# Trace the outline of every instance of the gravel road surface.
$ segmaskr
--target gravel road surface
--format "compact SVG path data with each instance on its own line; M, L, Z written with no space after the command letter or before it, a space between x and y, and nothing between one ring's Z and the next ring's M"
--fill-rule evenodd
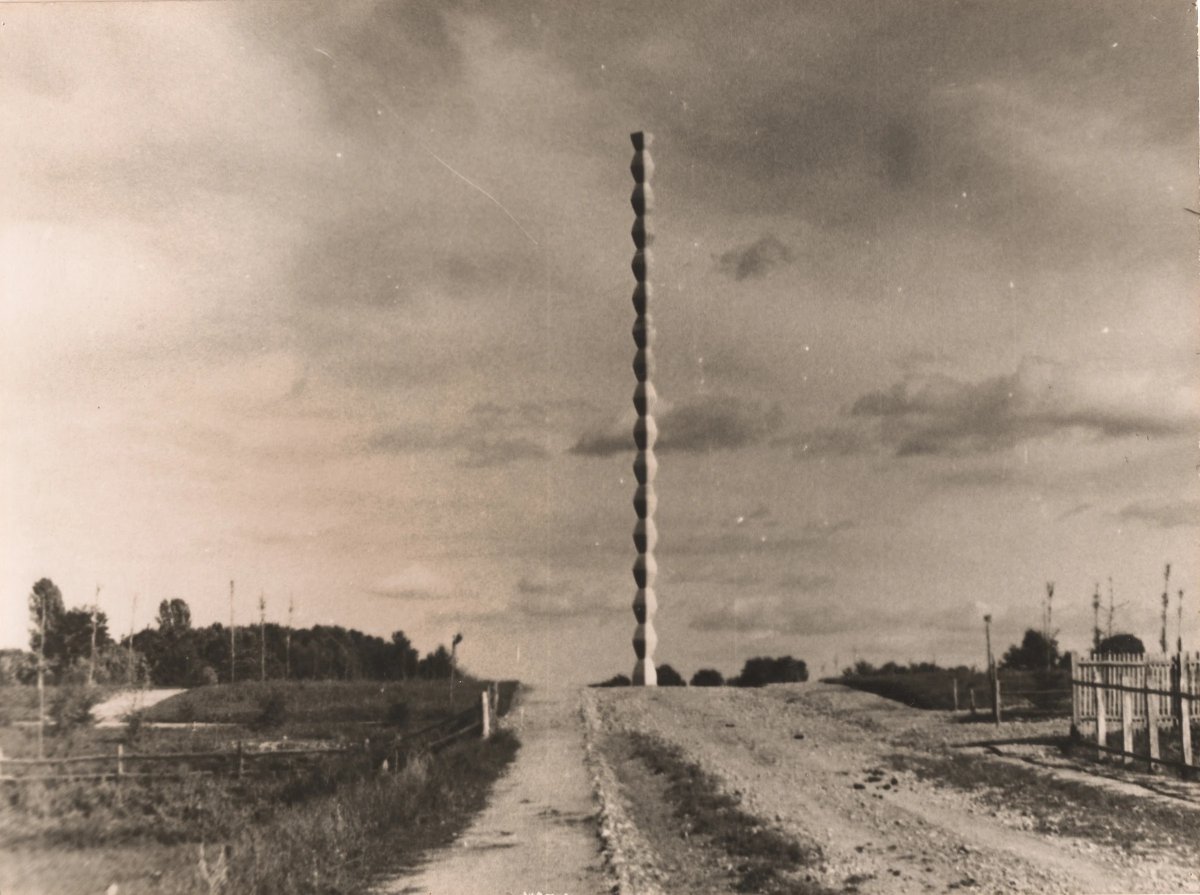
M729 688L617 688L584 693L590 741L615 771L606 798L619 804L642 834L624 856L626 876L643 882L626 889L695 890L694 868L707 857L705 850L681 855L670 831L644 828L671 824L660 806L638 806L656 798L644 774L622 772L630 760L622 745L632 730L650 734L682 749L687 758L718 778L726 791L739 795L746 812L802 842L818 845L823 859L809 873L812 884L831 891L893 894L930 892L1111 893L1200 892L1200 786L1142 776L1153 788L1138 785L1136 775L1113 774L1117 781L1071 770L1059 750L1046 745L1047 733L1065 733L1066 721L963 725L946 713L917 711L877 697L833 685L803 684L744 690ZM711 892L728 891L713 878Z

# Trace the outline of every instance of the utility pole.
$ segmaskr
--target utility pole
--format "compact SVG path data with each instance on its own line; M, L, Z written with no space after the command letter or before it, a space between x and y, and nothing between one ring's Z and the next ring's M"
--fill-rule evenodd
M1178 589L1178 602L1177 607L1178 611L1177 628L1177 653L1181 656L1183 651L1182 648L1182 621L1183 609L1182 605L1183 595L1183 589Z
M266 678L266 660L265 627L265 611L266 605L264 593L260 592L259 606L260 612L260 680L265 682Z
M461 633L456 633L452 639L451 658L450 691L450 705L453 709L456 672L456 651L458 644L462 641L463 637Z
M1093 638L1093 651L1098 653L1101 640L1101 634L1099 622L1099 613L1101 601L1099 586L1099 582L1096 582L1092 603L1094 619Z
M93 686L95 681L95 672L98 605L99 597L101 589L101 584L96 584L95 599L91 611L90 659L88 677L88 687Z
M289 594L288 619L285 642L285 679L290 679L290 647L292 631L294 610L294 595Z
M129 684L132 685L136 675L134 655L134 641L135 623L138 595L136 590L132 596L131 605L130 631L127 646L127 675L129 680Z
M1045 663L1048 671L1052 664L1052 602L1055 586L1054 581L1046 582L1047 601L1046 602L1044 639L1045 655Z
M993 657L990 634L990 626L992 619L991 614L986 614L983 618L985 625L986 653L987 668L990 676L993 670Z
M1165 656L1168 652L1167 629L1167 618L1169 602L1169 586L1170 564L1166 563L1164 573L1164 590L1162 594L1162 620L1160 640L1161 651Z
M236 631L234 623L234 580L230 579L230 584L230 657L230 683L235 683L236 651Z
M46 596L44 592L40 594L39 617L39 642L37 674L38 701L39 705L38 724L38 758L44 758L45 691L44 678L45 673L44 646L46 627Z

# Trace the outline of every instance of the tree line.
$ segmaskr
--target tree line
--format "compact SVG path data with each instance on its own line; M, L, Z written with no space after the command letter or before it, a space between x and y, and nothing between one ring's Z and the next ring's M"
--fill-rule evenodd
M728 686L745 687L759 687L774 683L794 683L808 680L808 669L805 661L788 656L778 657L757 657L746 660L740 674L727 680L718 669L701 668L693 674L690 682L691 686L710 687ZM668 687L689 685L684 677L669 664L665 663L656 667L657 686ZM599 687L631 686L632 682L628 675L619 674L591 686Z
M9 651L0 665L0 683L34 683L40 654L50 683L144 683L167 687L184 687L240 680L277 679L447 679L452 675L453 653L443 645L422 656L402 631L395 631L388 639L335 625L293 628L273 623L236 626L233 630L219 623L196 628L192 622L190 609L183 599L162 599L153 626L116 640L111 634L105 613L93 607L66 608L59 588L48 578L35 583L29 599L31 625L30 652Z

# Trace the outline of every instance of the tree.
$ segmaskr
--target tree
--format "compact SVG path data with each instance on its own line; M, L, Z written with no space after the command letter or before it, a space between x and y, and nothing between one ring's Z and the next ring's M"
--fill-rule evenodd
M700 687L719 687L725 684L724 678L720 671L713 669L699 669L692 677L690 682L691 686Z
M29 606L31 621L31 634L30 643L31 651L48 659L53 655L61 653L61 639L59 635L62 617L65 612L62 594L59 588L48 578L42 578L35 583L29 598Z
M177 598L161 601L156 619L158 630L166 636L177 635L190 630L192 626L190 609L184 600Z
M419 659L419 654L403 631L395 631L391 636L391 658L389 662L390 668L396 678L405 679L416 676Z
M669 687L676 686L686 686L686 681L670 664L663 664L656 669L657 675L657 682L659 686Z
M1012 645L1001 659L1001 667L1013 669L1038 670L1056 666L1059 662L1059 648L1056 640L1052 637L1048 639L1039 630L1027 629L1020 645Z
M590 685L593 687L608 687L631 686L633 681L626 675L618 673L612 677L602 682Z
M795 659L789 655L775 658L757 657L746 661L740 674L730 682L733 686L757 687L772 683L783 683L802 682L808 680L808 671L805 661Z
M420 677L428 679L446 679L451 676L453 668L451 655L444 645L439 645L435 651L427 654L418 664L417 672Z
M1099 642L1097 652L1103 654L1127 654L1142 655L1146 652L1143 642L1136 636L1126 633L1118 633L1105 638Z
M48 637L47 648L54 647L62 651L54 658L62 672L91 661L92 610L88 608L78 608L65 611L60 618L58 633L53 643ZM106 613L96 610L96 644L98 651L112 643L108 630Z

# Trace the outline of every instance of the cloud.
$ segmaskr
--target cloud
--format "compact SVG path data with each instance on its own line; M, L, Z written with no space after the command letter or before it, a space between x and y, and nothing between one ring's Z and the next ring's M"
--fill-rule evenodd
M795 459L812 459L832 457L843 457L876 451L877 444L868 431L849 425L838 425L817 428L810 431L791 433L773 440L771 445L789 447Z
M1156 502L1146 501L1129 504L1118 511L1117 516L1124 521L1135 521L1162 528L1191 527L1200 526L1200 500L1186 500L1162 501Z
M851 520L840 520L835 522L813 523L791 532L767 533L741 527L717 534L697 534L681 542L665 539L660 542L658 551L661 556L687 555L770 554L785 553L789 555L827 550L836 535L856 528Z
M468 469L504 466L526 460L547 459L551 454L541 440L544 427L537 425L545 419L545 411L540 405L525 403L511 407L489 402L475 405L457 424L446 428L435 420L423 424L407 423L378 430L366 438L365 447L372 452L399 454L418 453L437 450L457 453L457 464Z
M1086 433L1098 439L1175 436L1192 431L1197 421L1197 400L1190 386L1173 386L1148 373L1094 374L1043 361L1027 360L1013 373L968 383L942 374L907 377L890 388L862 395L852 406L851 416L878 422L880 441L898 456L983 454L1010 448L1023 441L1072 431Z
M654 449L659 453L700 453L708 451L741 449L761 444L781 427L783 416L780 406L746 398L724 395L690 399L656 415L659 437ZM570 449L570 453L587 456L607 456L633 450L632 426L626 428L610 425L601 429L595 429L582 435Z
M718 270L736 281L764 277L777 267L787 264L793 260L793 253L783 242L773 235L765 235L751 243L736 247L721 254L717 260Z
M851 610L833 594L829 594L823 599L807 599L801 602L778 595L759 596L735 599L713 609L706 610L693 615L688 626L695 631L726 633L803 636L819 636L861 630L862 618L860 614Z
M377 596L399 599L429 599L445 597L450 593L450 583L441 575L424 564L415 563L377 582L369 588L369 592Z

